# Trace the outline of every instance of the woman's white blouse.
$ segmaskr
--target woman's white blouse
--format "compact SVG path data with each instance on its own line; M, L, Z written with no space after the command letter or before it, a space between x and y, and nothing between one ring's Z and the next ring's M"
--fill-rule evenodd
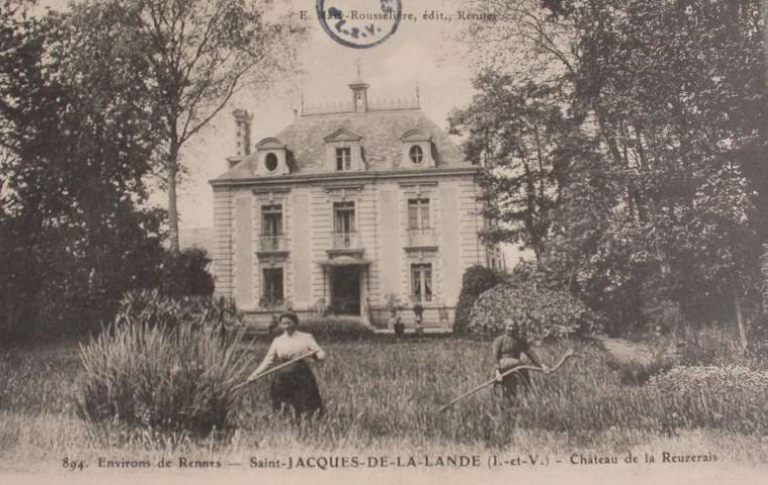
M316 360L325 360L325 353L319 346L311 334L298 331L294 331L291 335L285 333L275 338L272 342L266 355L263 360L252 375L254 377L264 372L276 363L285 362L303 355L312 351L316 352L314 356Z

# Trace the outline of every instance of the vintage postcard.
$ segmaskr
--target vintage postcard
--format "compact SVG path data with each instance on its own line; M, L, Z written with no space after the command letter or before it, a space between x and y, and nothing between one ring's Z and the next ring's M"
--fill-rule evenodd
M712 0L0 0L0 480L4 483L380 483L759 483L768 477L768 45L765 2Z

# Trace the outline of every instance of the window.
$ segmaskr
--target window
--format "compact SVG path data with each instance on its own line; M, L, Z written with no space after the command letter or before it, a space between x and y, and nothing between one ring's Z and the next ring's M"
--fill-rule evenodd
M423 302L428 302L432 300L433 293L432 288L432 266L429 262L428 264L411 264L411 279L412 283L411 290L411 295L414 301Z
M264 307L270 307L282 305L284 301L283 284L283 268L263 268L263 286L261 306Z
M336 202L334 205L334 231L338 233L349 233L354 232L354 219L355 211L354 202Z
M336 166L338 171L351 170L351 147L344 147L342 148L336 148Z
M421 164L424 158L424 154L420 145L414 145L410 148L409 153L411 161L415 164Z
M268 153L265 158L265 164L266 168L269 172L273 172L277 169L278 165L278 160L277 156L273 153Z
M280 249L280 240L283 233L282 205L264 205L262 208L262 221L261 230L262 250L267 251L276 251Z
M334 205L334 248L339 249L345 249L352 248L354 244L355 222L355 211L354 202L336 202Z
M429 229L430 227L430 201L426 198L420 198L416 199L408 199L408 230Z

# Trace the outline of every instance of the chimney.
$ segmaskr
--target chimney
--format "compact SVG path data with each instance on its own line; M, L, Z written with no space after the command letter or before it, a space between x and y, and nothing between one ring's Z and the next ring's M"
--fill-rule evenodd
M237 157L250 155L251 151L251 125L253 117L247 110L237 109L233 111L236 127L236 134L235 138L236 144L236 148L235 152Z

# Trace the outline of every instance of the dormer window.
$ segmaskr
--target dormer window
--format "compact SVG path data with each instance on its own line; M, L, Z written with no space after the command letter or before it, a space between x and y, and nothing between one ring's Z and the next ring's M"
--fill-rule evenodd
M352 160L351 151L351 147L343 147L339 148L336 148L336 170L339 171L351 170Z
M325 137L324 160L326 170L331 171L353 171L364 170L365 166L362 157L362 147L361 145L362 137L352 132L345 128L339 128L331 134Z
M258 176L275 176L286 175L290 173L288 162L288 151L286 145L278 139L274 138L265 138L256 145L257 157L257 167L254 173Z
M414 164L418 165L422 163L424 159L424 153L422 147L418 145L412 145L409 151L409 155L411 160Z
M432 153L432 140L430 134L419 129L415 129L407 132L401 136L402 150L401 167L408 168L417 168L422 169L428 167L434 167L435 163Z
M278 165L278 156L273 153L268 153L265 158L265 165L266 169L270 172L274 172L277 169Z

